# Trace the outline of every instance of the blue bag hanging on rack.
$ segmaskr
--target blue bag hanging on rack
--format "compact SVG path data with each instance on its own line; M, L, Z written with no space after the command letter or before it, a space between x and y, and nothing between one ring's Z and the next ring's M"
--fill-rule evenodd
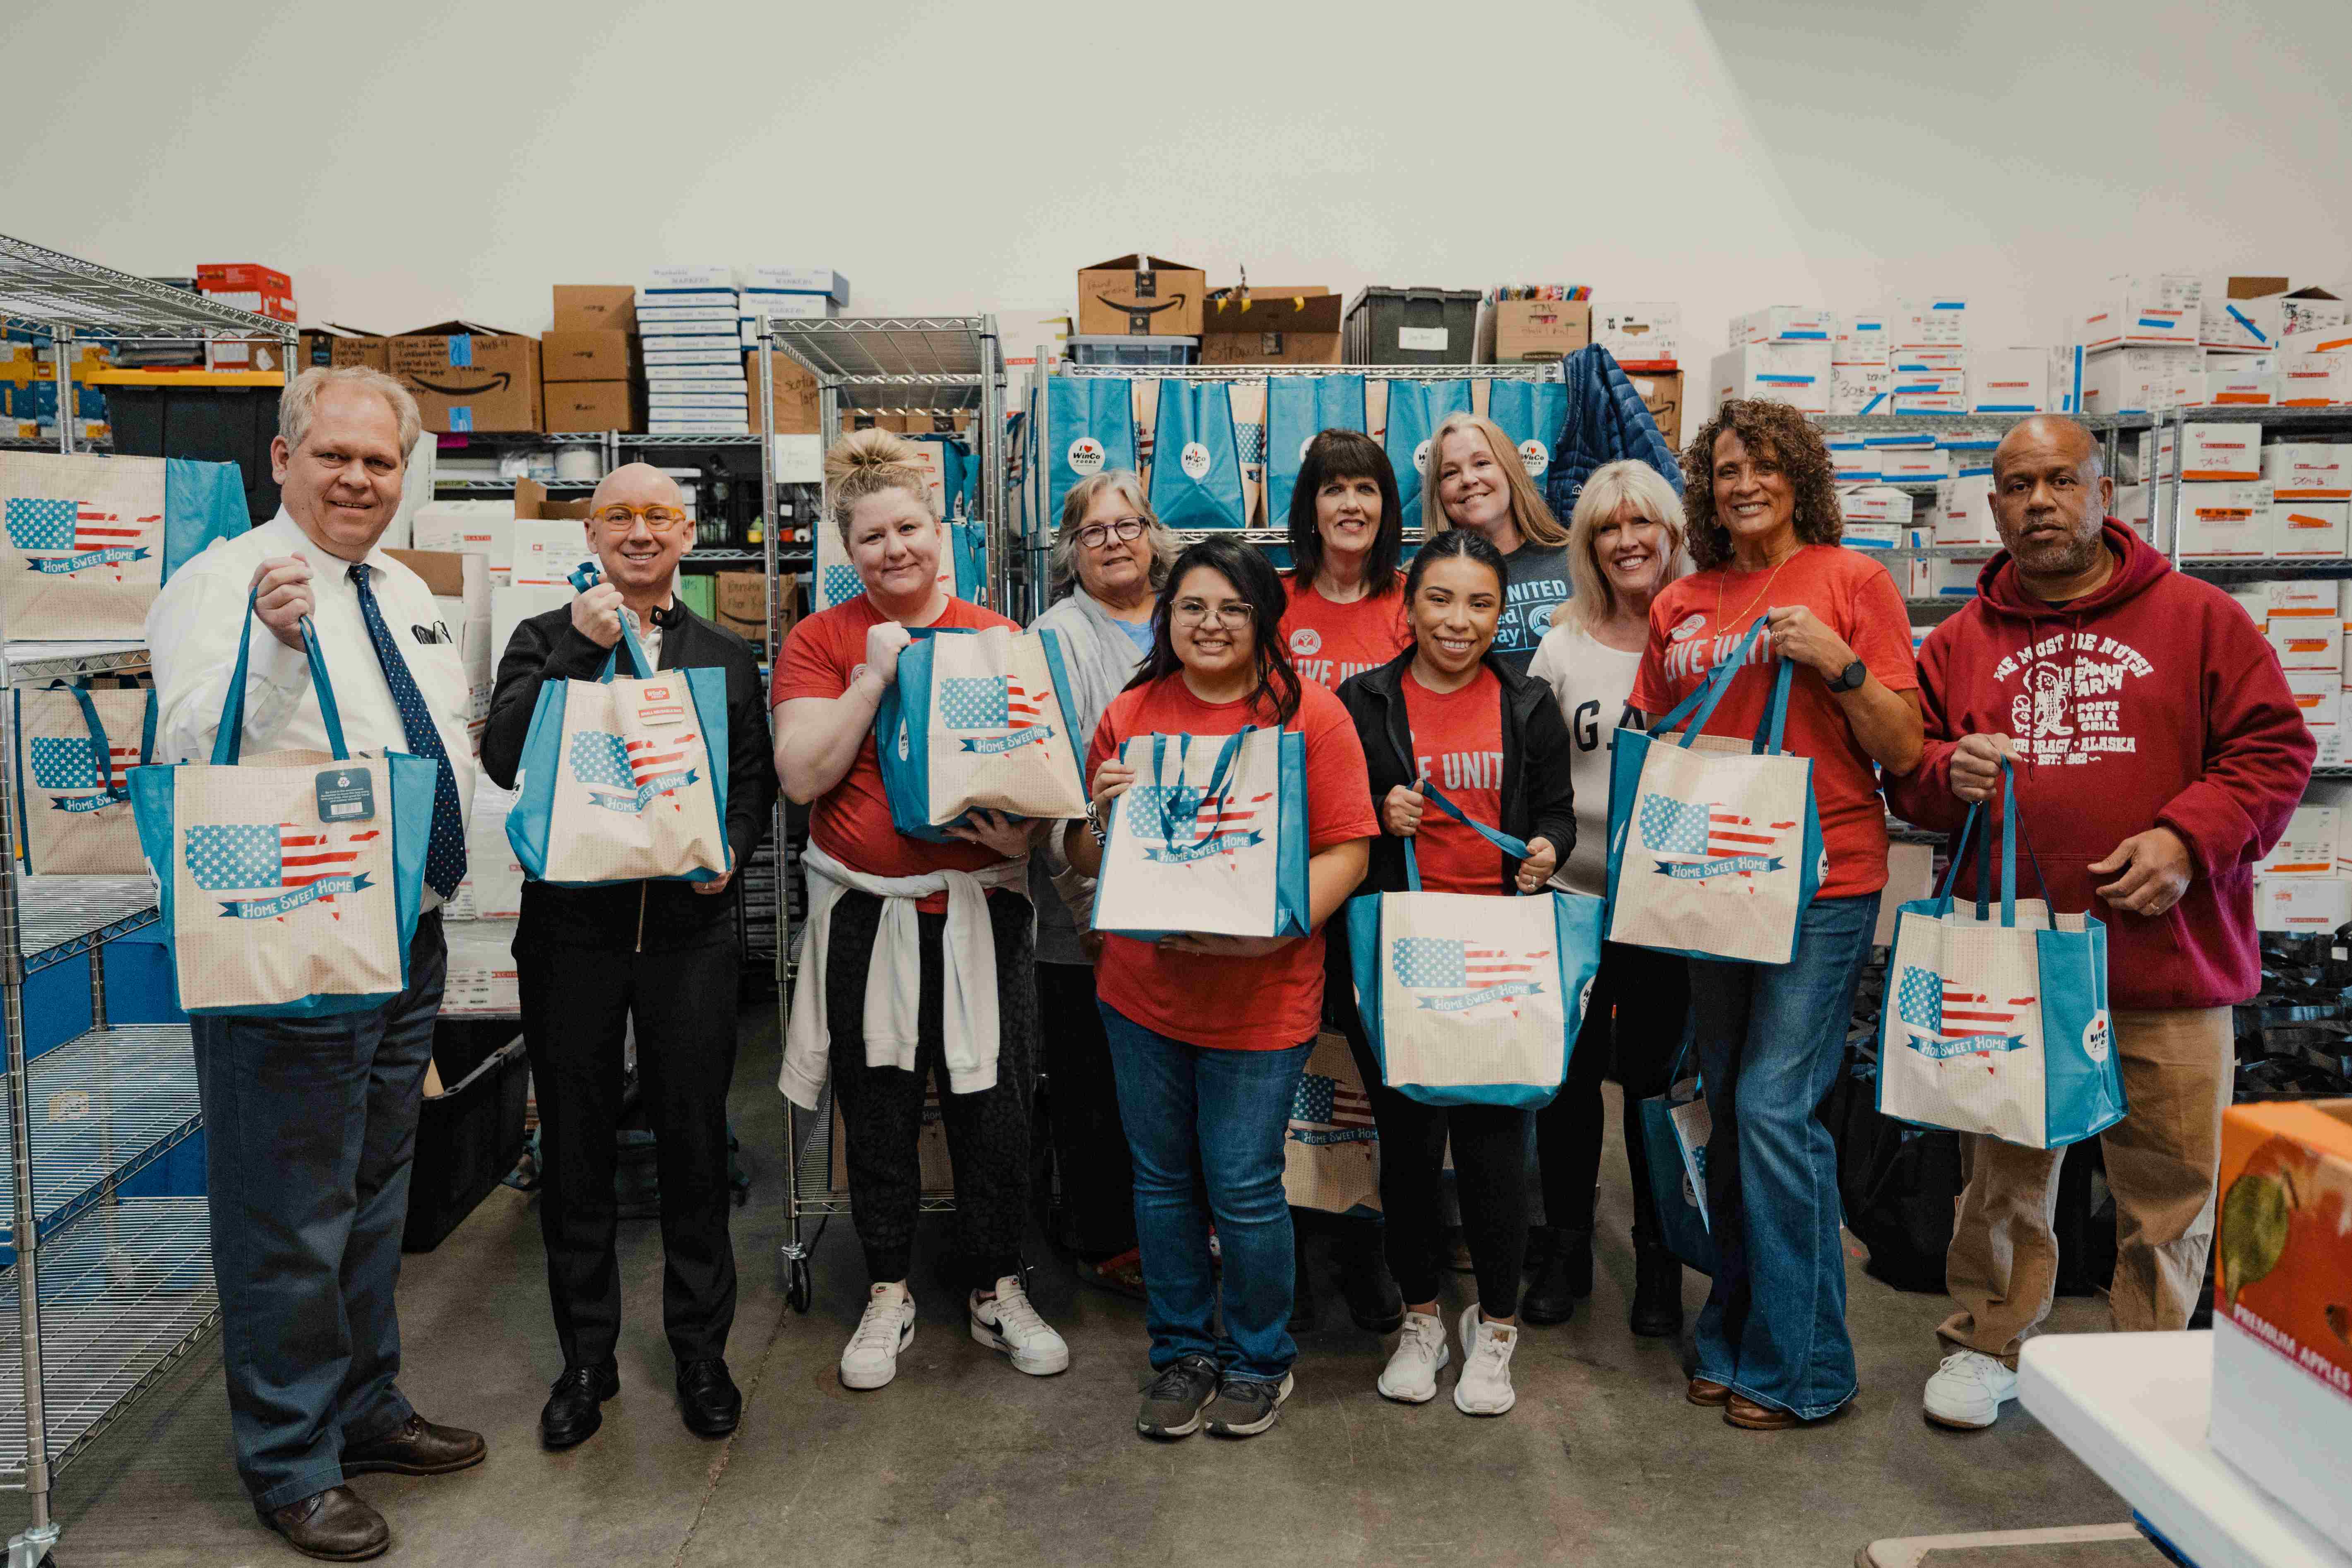
M1706 1196L1706 1147L1712 1132L1712 1120L1700 1079L1683 1075L1692 1048L1687 1031L1670 1074L1666 1093L1636 1102L1654 1205L1667 1249L1685 1265L1712 1276L1718 1267Z
M1882 1009L1877 1105L1884 1114L1918 1125L1979 1133L2034 1149L2053 1149L2091 1137L2125 1117L2126 1106L2107 1001L2105 927L2088 914L2054 912L2047 901L2017 898L2016 853L2019 809L2005 758L2000 866L1996 901L1989 826L1971 805L1938 896L1900 906ZM1950 889L1972 837L1979 850L1975 900L1954 900Z
M0 452L0 512L5 512L5 535L0 535L0 623L9 639L140 639L148 610L170 575L217 539L240 536L251 527L240 468L235 464L165 458Z
M1286 528L1293 493L1307 445L1324 429L1341 428L1363 432L1369 429L1363 374L1332 374L1315 376L1269 376L1267 380L1265 426L1266 440L1267 527Z
M1108 469L1138 470L1139 465L1131 381L1128 379L1056 374L1045 380L1047 405L1038 441L1049 449L1038 454L1045 489L1043 525L1049 535L1059 527L1064 500L1076 483Z
M1471 387L1469 380L1420 381L1397 379L1387 382L1387 411L1384 447L1395 474L1401 496L1402 525L1408 529L1423 526L1423 497L1430 480L1435 456L1432 446L1435 431L1452 414L1471 412Z
M1608 873L1609 940L1696 958L1785 964L1793 957L1800 919L1826 875L1826 858L1812 787L1811 759L1786 753L1781 745L1793 666L1779 658L1769 694L1751 743L1711 736L1704 748L1693 744L1767 627L1760 616L1734 652L1652 731L1618 728L1612 751ZM1688 719L1679 742L1669 732Z
M16 758L18 835L27 873L45 875L139 875L146 868L131 806L126 771L152 763L157 710L152 689L95 689L61 680L11 691Z
M353 759L346 743L325 660L308 619L302 622L305 652L331 753L283 752L243 762L241 750L253 616L250 601L210 763L142 765L127 775L142 852L160 887L162 925L171 954L176 1004L187 1013L284 1017L326 1017L376 1007L407 989L409 949L420 913L437 763L403 752Z
M1129 736L1119 754L1136 771L1137 780L1111 808L1091 923L1096 931L1147 940L1175 931L1247 936L1306 935L1309 933L1304 737L1295 731L1252 726L1230 735L1150 734Z
M1488 1105L1534 1110L1551 1101L1563 1081L1600 961L1604 903L1598 898L1549 889L1525 898L1422 891L1414 839L1403 840L1408 891L1354 897L1346 908L1349 958L1359 1012L1385 1084L1413 1100L1433 1106ZM1437 788L1423 782L1426 799L1516 859L1527 857L1527 844L1468 817Z
M1080 772L1089 736L1079 733L1058 633L1049 627L1022 632L992 628L916 628L878 707L873 731L887 799L897 832L934 842L957 842L946 829L962 824L971 809L983 809L1025 818L1075 819L1086 816L1087 797Z
M1544 490L1547 477L1567 416L1567 389L1564 383L1508 379L1497 376L1490 384L1488 416L1507 435L1517 453L1523 468L1540 495Z
M1229 385L1221 382L1201 382L1171 377L1160 380L1149 490L1150 504L1161 523L1172 529L1243 528L1247 522L1247 505Z

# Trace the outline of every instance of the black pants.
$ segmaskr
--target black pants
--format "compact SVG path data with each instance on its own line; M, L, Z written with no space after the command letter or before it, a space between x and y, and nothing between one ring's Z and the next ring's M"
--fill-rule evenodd
M952 1093L944 1059L942 986L945 914L919 914L920 968L916 1069L866 1066L863 1025L866 980L884 906L880 898L854 891L842 893L832 911L825 976L831 1079L842 1119L854 1221L873 1281L907 1279L921 1195L919 1147L927 1083L936 1081L952 1167L961 1259L975 1288L985 1289L1017 1268L1028 1194L1029 1113L1034 1089L1037 1021L1031 903L1014 892L997 891L987 898L996 955L1000 1038L995 1086L972 1093Z
M1097 1264L1136 1248L1132 1161L1120 1118L1108 1041L1097 1000L1094 969L1090 965L1039 962L1035 966L1041 1043L1049 1089L1049 1127L1063 1193L1074 1218L1079 1252L1086 1261Z
M1679 956L1606 942L1566 1081L1555 1100L1537 1113L1537 1139L1546 1219L1553 1228L1589 1233L1592 1228L1605 1115L1601 1086L1604 1077L1614 1077L1622 1088L1622 1130L1633 1197L1636 1245L1662 1245L1636 1102L1664 1093L1685 1034L1690 996L1687 962Z
M679 1362L723 1356L736 1306L737 1275L730 1235L727 1100L737 1048L738 952L730 931L725 942L686 950L649 953L517 942L516 952L524 1032L540 1110L542 1171L541 1216L553 1315L566 1365L600 1365L613 1361L623 1310L616 1258L615 1133L621 1108L625 1025L635 1018L640 1090L655 1133L664 1256L664 1322L669 1344Z

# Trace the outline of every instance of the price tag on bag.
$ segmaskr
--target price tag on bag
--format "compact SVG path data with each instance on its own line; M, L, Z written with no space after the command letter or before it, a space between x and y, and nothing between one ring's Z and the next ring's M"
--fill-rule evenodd
M639 685L636 699L636 719L639 725L648 728L663 728L683 723L687 716L686 691L683 682L662 679L646 681Z
M317 774L315 784L319 818L325 823L349 823L371 820L375 814L372 774L365 769L331 769Z

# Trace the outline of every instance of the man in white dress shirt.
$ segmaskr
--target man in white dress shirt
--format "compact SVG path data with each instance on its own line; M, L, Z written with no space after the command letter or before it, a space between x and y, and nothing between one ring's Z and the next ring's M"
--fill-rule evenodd
M343 1484L359 1473L438 1474L479 1463L487 1449L479 1434L425 1422L401 1394L394 1295L423 1081L446 971L440 907L464 870L463 824L477 770L467 731L468 693L458 653L421 579L376 547L400 505L404 458L421 426L415 399L393 379L369 369L304 370L285 392L272 458L282 510L244 537L219 541L172 575L146 621L158 700L157 759L185 762L210 758L251 596L257 622L246 689L244 754L330 749L299 629L308 617L321 647L348 742L354 752L407 752L440 763L422 914L409 954L409 989L376 1010L311 1020L202 1016L192 1026L205 1119L214 1258L223 1308L226 1373L237 1466L262 1519L308 1555L345 1562L379 1554L391 1541L383 1518Z

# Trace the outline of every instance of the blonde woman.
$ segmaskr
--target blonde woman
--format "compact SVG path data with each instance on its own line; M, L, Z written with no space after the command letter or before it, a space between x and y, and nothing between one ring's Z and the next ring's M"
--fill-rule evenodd
M1613 1076L1623 1088L1625 1146L1634 1206L1634 1290L1629 1323L1636 1336L1670 1337L1683 1323L1683 1267L1663 1245L1635 1106L1661 1092L1684 1035L1689 992L1686 961L1675 955L1607 943L1563 1090L1535 1119L1547 1229L1531 1239L1536 1273L1521 1306L1528 1322L1565 1322L1591 1289L1593 1214L1602 1139L1601 1079ZM1643 462L1622 459L1599 468L1584 487L1572 515L1566 551L1573 596L1540 644L1529 671L1551 689L1570 731L1571 775L1578 823L1573 848L1555 880L1575 892L1605 895L1611 753L1648 639L1650 605L1659 590L1687 570L1681 500L1666 479Z
M1430 489L1439 505L1424 510L1430 530L1464 529L1481 533L1503 555L1507 574L1507 600L1492 651L1515 669L1525 673L1561 605L1571 596L1567 535L1528 476L1510 438L1492 420L1466 413L1451 416L1439 427L1430 447Z
M945 846L898 834L889 814L872 731L912 628L1019 628L1006 617L948 595L937 583L942 538L912 446L892 432L867 429L837 441L824 459L830 515L866 593L796 624L778 658L772 693L778 775L790 799L810 806L807 928L779 1085L793 1104L814 1111L829 1079L841 1116L856 1227L872 1280L864 1314L839 1362L845 1387L873 1390L890 1383L917 1317L908 1281L920 1195L917 1151L927 1080L937 1079L953 1169L961 1250L971 1270L967 1331L1025 1373L1046 1376L1068 1367L1068 1347L1026 1299L1017 1254L1027 1214L1029 1122L1037 1026L1024 826L984 812Z

